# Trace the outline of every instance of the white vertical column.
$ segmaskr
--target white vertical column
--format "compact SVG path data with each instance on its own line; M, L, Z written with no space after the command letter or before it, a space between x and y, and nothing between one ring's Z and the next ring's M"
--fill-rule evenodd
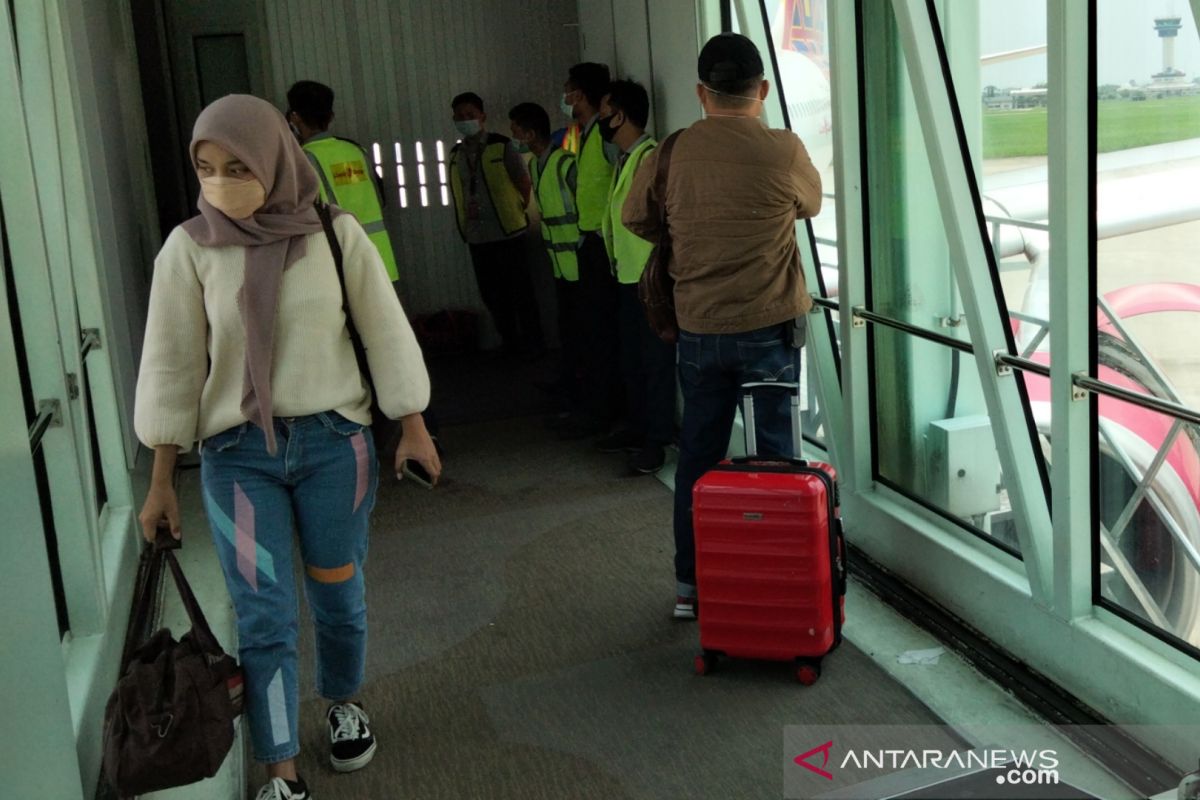
M827 5L830 48L838 249L842 392L845 399L842 442L838 450L839 477L846 492L865 492L873 483L872 466L870 403L870 373L868 367L868 326L856 325L851 309L866 305L867 290L865 229L863 217L863 197L859 102L860 85L867 78L859 72L858 49L859 21L854 3L832 2Z
M1048 5L1048 103L1050 231L1053 268L1050 272L1050 302L1052 414L1051 446L1054 580L1053 607L1057 614L1069 620L1091 612L1092 573L1091 464L1096 442L1090 440L1094 397L1073 393L1072 375L1078 372L1090 373L1091 340L1094 335L1094 284L1092 252L1095 243L1093 170L1094 164L1091 100L1095 87L1089 67L1094 27L1093 0L1052 0Z

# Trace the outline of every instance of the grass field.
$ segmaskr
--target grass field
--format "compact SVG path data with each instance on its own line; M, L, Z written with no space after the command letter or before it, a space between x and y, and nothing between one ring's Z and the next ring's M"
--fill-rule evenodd
M1098 102L1098 149L1100 153L1200 137L1200 95L1179 98L1139 101L1114 100ZM1029 110L985 112L983 118L984 159L1047 155L1047 110L1042 108Z

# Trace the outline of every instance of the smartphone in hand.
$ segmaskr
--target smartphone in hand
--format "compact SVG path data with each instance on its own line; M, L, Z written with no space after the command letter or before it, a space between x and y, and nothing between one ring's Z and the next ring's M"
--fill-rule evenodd
M429 473L419 462L414 459L405 459L402 463L402 467L401 471L403 476L426 488L433 488L433 482Z

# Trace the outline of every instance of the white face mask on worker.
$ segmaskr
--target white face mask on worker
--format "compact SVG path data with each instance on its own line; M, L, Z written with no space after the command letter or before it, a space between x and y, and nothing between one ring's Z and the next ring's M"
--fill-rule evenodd
M266 194L265 188L261 182L253 178L247 180L225 177L209 176L200 179L202 195L208 203L232 219L245 219L251 216L265 204Z

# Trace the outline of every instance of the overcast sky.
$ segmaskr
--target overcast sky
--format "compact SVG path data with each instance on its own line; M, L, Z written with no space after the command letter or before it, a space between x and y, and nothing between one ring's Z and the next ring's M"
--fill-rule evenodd
M1175 67L1187 73L1189 80L1200 76L1200 41L1188 0L1098 0L1098 46L1097 57L1098 79L1100 83L1126 84L1132 79L1144 84L1162 69L1162 41L1155 32L1153 22L1156 17L1181 16L1183 26L1175 40ZM981 0L981 55L1046 44L1046 0ZM1042 55L983 67L982 84L1004 87L1029 86L1046 80L1046 57Z

